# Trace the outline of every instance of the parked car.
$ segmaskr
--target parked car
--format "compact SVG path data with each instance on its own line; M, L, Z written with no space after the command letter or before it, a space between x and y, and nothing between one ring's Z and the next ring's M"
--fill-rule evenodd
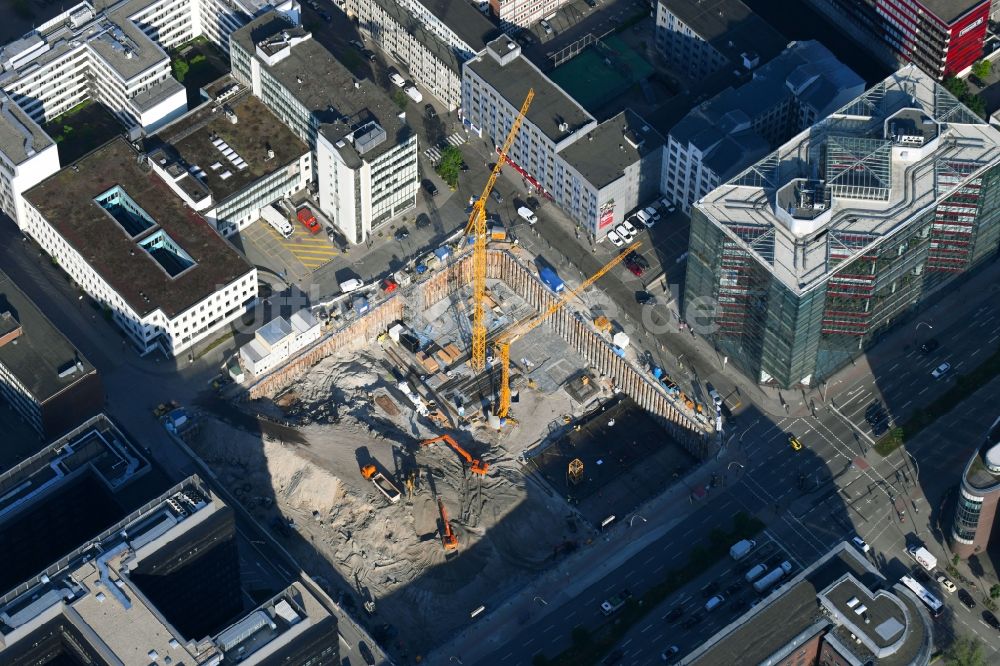
M500 192L496 189L491 190L491 197L498 203L504 203L504 198Z
M424 108L425 114L427 117L432 119L437 118L437 114L435 108L430 104L426 104Z
M389 78L393 85L400 88L404 87L406 83L405 79L397 72L392 72L389 74Z
M665 618L668 623L674 623L682 617L684 613L683 607L679 606L676 606L667 614Z
M585 0L586 4L591 8L596 8L597 4L596 0Z
M637 291L635 296L637 304L644 305L652 305L656 303L656 299L654 295L646 291Z
M803 447L800 441L794 435L790 435L788 440L791 447L793 451L800 451Z
M956 592L957 588L955 584L951 581L942 573L938 573L935 577L935 580L946 590L951 593Z
M373 51L366 49L363 51L363 55L371 62L375 62L376 60L376 55Z
M430 218L424 213L420 213L417 217L415 223L416 228L421 229L430 226L431 222Z
M607 237L613 245L620 248L624 246L624 242L622 238L618 234L616 231L612 230L607 235Z
M362 280L355 278L350 278L339 283L339 287L342 293L350 293L362 288L363 284Z
M320 11L319 15L324 22L331 23L332 21L332 16L326 12Z
M529 208L525 206L520 206L517 210L518 215L529 223L533 225L537 222L537 217L533 211Z
M432 197L438 195L438 190L435 184L431 181L427 179L424 179L421 184L424 190Z
M395 280L391 277L387 277L381 281L380 286L381 290L385 293L392 293L399 287Z
M940 347L940 343L937 339L933 338L928 340L921 345L920 349L923 354L929 354L936 350Z
M726 599L723 595L715 595L707 601L704 607L705 611L710 611L714 610L720 606L724 603Z
M932 378L939 379L945 375L950 371L951 367L950 363L945 362L940 365L934 370L932 372Z
M958 597L960 601L967 609L971 610L976 607L976 602L972 596L968 591L963 588L958 591Z
M317 220L311 209L307 207L298 209L296 215L301 224L312 234L316 234L323 228Z
M642 267L637 263L633 261L626 259L624 263L626 267L631 273L637 277L641 277L643 273Z
M401 241L406 239L409 235L408 231L405 227L401 227L395 232L394 236L397 241Z
M679 654L680 648L675 645L671 645L665 650L661 654L661 661L665 662L669 662L671 658Z
M628 254L625 259L627 261L631 261L635 263L645 270L649 268L649 264L643 255L632 249Z
M364 52L365 49L363 43L358 40L350 40L350 45L352 46L359 51L360 51Z
M554 33L548 21L543 18L539 23L546 35L550 35Z
M719 585L717 582L713 581L701 589L701 594L703 598L708 599L712 597L717 593L719 589Z
M634 233L629 231L629 229L623 224L619 224L613 229L623 241L627 242L631 242L634 236Z
M636 236L638 232L636 228L630 221L626 220L621 223L620 227L622 226L629 231L632 236Z
M986 624L995 630L1000 630L1000 622L994 614L990 610L985 610L982 614L982 618Z
M867 554L870 550L870 546L859 536L852 537L852 543L862 552Z

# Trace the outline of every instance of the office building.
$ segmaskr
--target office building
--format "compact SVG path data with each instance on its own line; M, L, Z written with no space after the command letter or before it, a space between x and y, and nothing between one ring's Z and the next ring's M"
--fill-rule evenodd
M393 59L403 75L428 91L449 110L455 110L461 103L461 65L485 47L486 42L498 33L496 27L467 1L453 2L446 0L406 0L399 2L388 0L346 0L345 9L349 15L357 19L359 31Z
M545 18L551 19L559 9L568 4L570 0L488 0L490 11L506 29L528 28Z
M339 663L337 623L331 612L332 602L305 576L268 590L269 582L281 579L274 566L261 556L245 562L242 551L253 552L237 532L233 510L196 476L192 476L106 528L81 539L49 566L35 563L35 571L0 599L0 645L6 665L17 666L50 662L132 666L155 664L210 664L237 663L258 665ZM242 569L251 567L258 578L251 582L240 579Z
M275 117L246 87L228 78L207 89L212 101L166 126L147 142L149 164L185 203L198 212L225 237L238 232L261 217L260 212L265 206L306 188L312 177L312 158L308 146Z
M0 393L22 417L47 441L58 436L103 410L105 399L103 385L95 368L45 316L5 273L0 272Z
M241 256L201 216L186 205L124 138L118 137L25 193L27 213L24 229L87 294L102 304L136 350L143 354L158 350L175 357L234 321L255 305L257 294L256 269Z
M842 542L816 562L766 593L761 602L737 618L684 658L684 663L693 666L729 666L733 664L769 664L775 666L792 666L804 664L848 665L877 664L881 666L924 666L929 663L933 649L933 623L929 612L909 589L900 583L891 583L853 546Z
M750 80L736 88L731 87L696 107L671 129L664 150L661 190L667 198L688 214L693 203L799 132L835 111L864 91L864 81L849 68L838 61L828 49L816 41L792 42L778 57L752 71Z
M754 13L740 0L659 0L656 4L656 18L655 39L657 48L671 65L694 81L698 81L723 70L747 71L772 58L784 48L786 40L766 22Z
M484 51L464 65L462 120L468 131L491 140L498 151L505 139L530 88L534 90L534 99L507 156L507 164L521 176L529 188L555 201L591 237L602 238L634 208L658 194L664 138L633 111L627 110L601 123L522 55L518 44L505 35L489 43Z
M23 218L23 192L60 169L57 146L35 121L28 116L5 94L0 91L0 211L14 220L21 227Z
M273 12L261 16L233 34L231 46L232 76L246 86L314 151L314 172L318 188L320 209L352 244L363 243L389 222L415 206L417 185L417 137L405 122L405 116L394 103L372 80L358 80L306 31Z
M892 2L877 0L810 0L810 4L867 48L871 49L884 60L900 65L912 62L930 75L938 79L962 73L982 56L991 7L991 0L896 0Z
M714 344L722 356L756 381L785 388L817 385L867 349L898 322L920 310L934 294L949 289L955 278L994 258L1000 245L1000 132L971 113L929 75L908 65L700 199L693 208L683 309L685 318Z
M322 332L320 323L308 309L302 309L288 318L278 317L257 330L253 339L240 348L240 360L242 367L258 378L298 352L318 340Z
M950 532L951 551L964 559L985 552L989 543L996 520L997 506L1000 501L1000 417L993 424L981 443L970 458L964 470L956 503L955 513Z

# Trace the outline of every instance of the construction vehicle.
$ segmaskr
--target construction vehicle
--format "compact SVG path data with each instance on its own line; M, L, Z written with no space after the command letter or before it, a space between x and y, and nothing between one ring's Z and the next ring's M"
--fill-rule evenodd
M472 350L469 364L475 372L480 372L485 368L486 354L485 300L486 292L486 244L487 240L486 203L493 189L495 183L534 96L534 89L529 89L518 115L515 119L500 151L495 165L479 199L472 204L472 208L465 232L466 236L473 234L473 299Z
M475 459L448 434L445 434L434 438L422 441L421 446L423 447L432 445L438 442L444 441L469 464L472 472L480 475L484 475L488 472L489 465L477 459Z
M370 464L361 468L361 473L363 477L371 481L380 492L392 503L396 503L399 501L401 494L397 487L384 475L378 471L375 465Z
M636 241L574 289L561 292L562 296L539 315L516 324L502 334L496 341L501 370L500 393L496 414L501 419L507 419L511 402L510 381L510 346L521 336L531 331L561 309L568 302L583 292L625 258L629 253L638 249L642 243Z
M438 500L440 514L442 522L442 542L446 551L453 551L457 549L458 545L457 537L452 529L446 509L440 497Z

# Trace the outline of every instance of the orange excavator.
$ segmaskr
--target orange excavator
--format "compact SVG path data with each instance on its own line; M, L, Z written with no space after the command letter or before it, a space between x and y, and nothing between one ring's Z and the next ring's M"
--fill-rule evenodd
M434 438L422 441L420 446L429 446L438 442L443 441L447 443L453 449L469 464L472 472L481 475L485 475L489 467L487 463L482 462L481 460L475 459L448 434L445 434Z
M441 499L438 499L439 509L442 521L442 539L443 545L446 551L452 551L457 549L458 545L457 537L452 529L446 509Z

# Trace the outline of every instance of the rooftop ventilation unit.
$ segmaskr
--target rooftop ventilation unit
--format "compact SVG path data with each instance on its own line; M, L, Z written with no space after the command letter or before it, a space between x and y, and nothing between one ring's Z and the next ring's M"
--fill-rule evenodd
M564 122L560 122L558 126L559 131L562 132L566 132L570 129L568 123Z
M386 141L387 137L386 131L377 123L371 122L354 133L354 144L356 149L359 154L363 155L377 146Z

